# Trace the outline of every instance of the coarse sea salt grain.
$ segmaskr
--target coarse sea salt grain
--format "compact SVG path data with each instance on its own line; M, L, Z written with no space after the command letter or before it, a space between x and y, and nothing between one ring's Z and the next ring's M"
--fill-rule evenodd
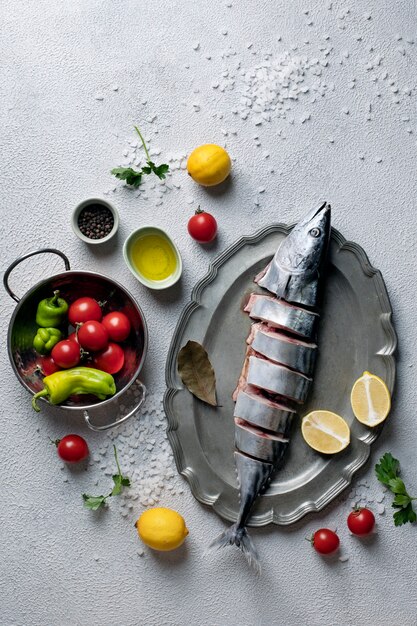
M148 395L140 411L140 416L134 417L120 428L112 429L108 434L109 439L104 440L93 459L96 463L101 461L99 467L107 475L113 475L115 468L115 463L112 446L110 447L109 442L116 446L122 473L130 478L132 486L124 489L118 500L120 514L125 517L138 507L139 502L143 507L152 506L161 501L166 490L179 494L183 493L183 489L175 471L173 457L165 432L166 420L161 399L156 396ZM125 405L127 409L137 401L140 388L134 383L131 388L125 392ZM120 414L115 416L120 419L124 412L119 408ZM104 449L106 456L103 463L102 453Z
M325 95L329 88L325 81L320 78L327 63L326 57L331 51L325 48L323 58L320 58L323 53L311 58L304 55L295 55L289 51L251 67L237 71L229 68L228 76L220 79L220 86L230 90L235 88L236 82L239 90L239 111L241 119L252 119L254 124L258 126L275 118L287 118L289 113L296 103L312 91L321 96ZM310 119L308 112L303 121Z

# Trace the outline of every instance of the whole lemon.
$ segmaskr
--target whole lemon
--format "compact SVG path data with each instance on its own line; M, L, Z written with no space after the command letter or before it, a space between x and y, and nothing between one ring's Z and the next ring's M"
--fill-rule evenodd
M213 186L219 184L225 180L231 171L231 160L226 150L218 145L212 144L205 144L196 148L190 155L187 162L187 170L191 177L198 183L204 186Z
M172 509L161 507L157 507L144 511L135 524L140 538L149 547L159 551L169 551L178 548L184 541L189 532L181 515Z

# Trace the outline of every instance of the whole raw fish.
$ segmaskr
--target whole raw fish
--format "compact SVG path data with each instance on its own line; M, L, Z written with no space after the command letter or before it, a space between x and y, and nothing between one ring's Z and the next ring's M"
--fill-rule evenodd
M218 548L231 544L240 548L250 565L259 571L260 567L257 551L246 529L255 501L267 486L273 474L282 462L289 443L288 439L295 403L299 406L305 401L312 381L311 377L318 347L312 341L315 337L318 315L316 311L322 288L322 279L330 235L330 206L326 202L312 211L298 223L280 245L271 262L254 280L274 296L252 294L245 309L253 319L262 320L253 325L247 341L248 347L242 371L233 398L236 402L234 414L235 424L235 459L240 495L240 506L236 523L214 540L209 548Z

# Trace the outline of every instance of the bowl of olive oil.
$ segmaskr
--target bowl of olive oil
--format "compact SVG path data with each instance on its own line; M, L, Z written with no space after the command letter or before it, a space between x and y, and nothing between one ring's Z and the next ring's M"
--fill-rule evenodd
M179 279L182 273L182 260L178 249L174 242L164 230L153 226L144 226L131 233L124 243L123 254L127 266L134 276L144 285L149 288L158 290L167 288L175 284Z

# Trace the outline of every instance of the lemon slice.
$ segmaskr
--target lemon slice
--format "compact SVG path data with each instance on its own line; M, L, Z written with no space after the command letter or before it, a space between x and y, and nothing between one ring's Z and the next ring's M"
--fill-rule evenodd
M365 371L361 377L355 382L351 392L351 404L354 415L360 422L368 426L372 427L376 426L385 420L391 408L391 396L386 384L381 378L367 371Z
M342 417L335 413L325 410L317 410L313 411L303 418L301 428L303 437L307 444L315 450L325 454L333 454L343 450L350 444L350 430L348 425Z

